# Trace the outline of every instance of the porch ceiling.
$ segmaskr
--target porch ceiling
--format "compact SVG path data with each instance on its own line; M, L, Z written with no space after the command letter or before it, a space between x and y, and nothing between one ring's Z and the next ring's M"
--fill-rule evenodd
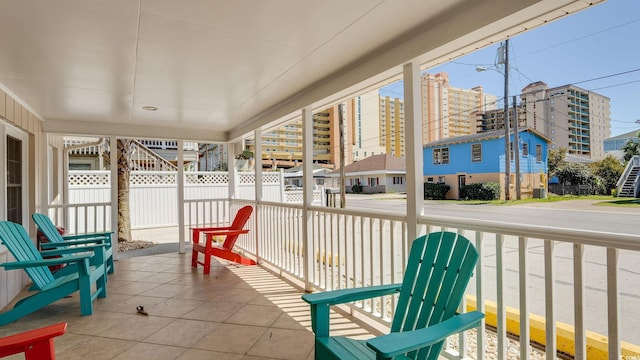
M541 0L349 0L233 0L138 0L87 1L83 0L3 0L0 9L0 86L44 120L44 131L67 134L106 135L227 142L239 138L251 130L287 116L308 104L320 107L400 74L402 64L415 58L426 67L443 62L561 16L577 11L600 1ZM142 106L156 106L158 111L145 111Z

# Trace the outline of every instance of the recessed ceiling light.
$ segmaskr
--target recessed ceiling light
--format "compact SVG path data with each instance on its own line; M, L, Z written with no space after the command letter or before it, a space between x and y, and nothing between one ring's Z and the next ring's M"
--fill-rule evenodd
M143 106L142 109L149 111L157 111L158 109L157 107L153 106Z

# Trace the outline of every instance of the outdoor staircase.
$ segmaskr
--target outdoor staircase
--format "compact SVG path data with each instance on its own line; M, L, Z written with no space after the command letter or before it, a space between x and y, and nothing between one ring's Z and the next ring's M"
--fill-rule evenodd
M131 162L130 160L131 170L142 171L177 171L177 166L163 158L155 152L137 140L132 140ZM110 148L109 139L102 140L95 142L84 142L76 140L70 141L65 141L65 147L69 147L69 154L81 154L87 156L102 156L104 162L104 166L108 168L110 161Z
M639 196L640 190L640 156L634 156L629 162L624 172L618 181L617 194L618 197L630 197L634 198Z

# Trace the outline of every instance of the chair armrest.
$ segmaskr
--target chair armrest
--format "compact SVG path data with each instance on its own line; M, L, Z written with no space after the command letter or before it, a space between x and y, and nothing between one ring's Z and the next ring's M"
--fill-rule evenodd
M113 232L99 232L97 233L89 233L81 234L67 235L63 235L62 237L65 241L68 240L73 240L94 239L108 239L110 242Z
M56 265L74 263L82 262L86 259L90 258L94 255L86 253L84 254L76 255L64 257L54 258L48 259L27 261L9 262L1 264L0 263L0 267L3 267L7 270L23 269L32 267L36 267Z
M245 234L249 232L249 230L240 230L222 229L218 229L216 230L212 230L202 231L208 238L212 236L225 235L238 235Z
M29 349L34 353L31 355L40 355L45 356L47 351L50 353L52 352L53 343L49 341L51 338L62 335L66 332L67 323L59 323L53 325L5 337L0 339L0 357L3 357L23 352Z
M360 288L346 289L314 293L312 294L304 294L302 297L303 300L312 305L326 304L329 305L339 304L377 297L387 295L394 294L399 292L402 284L391 284L387 285L380 285Z
M103 244L110 248L111 242L102 238L94 238L96 239L72 240L65 240L64 242L54 243L49 242L45 243L41 243L40 246L43 249L48 249L68 246L83 245Z
M229 226L225 226L223 227L199 227L191 228L191 230L196 231L202 232L207 231L226 230L231 229L231 227Z
M479 325L484 317L482 313L475 311L457 315L440 323L421 329L403 332L397 332L371 339L367 341L367 346L374 350L380 356L391 359L395 356L416 350L439 342L451 335L470 329Z
M80 247L70 247L63 243L54 243L59 248L52 250L46 250L40 251L41 256L45 257L50 256L66 255L69 254L87 252L94 252L98 249L107 247L105 244L100 244L88 245Z

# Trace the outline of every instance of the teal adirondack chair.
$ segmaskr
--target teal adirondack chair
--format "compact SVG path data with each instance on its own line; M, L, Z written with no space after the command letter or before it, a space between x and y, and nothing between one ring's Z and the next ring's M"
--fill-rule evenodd
M22 225L7 221L0 221L0 240L17 261L0 264L7 270L23 269L34 283L32 294L18 301L13 308L0 314L0 325L5 325L78 291L80 295L80 307L81 315L91 315L93 311L93 299L102 298L107 295L106 284L107 273L104 263L104 245L96 245L84 248L66 248L39 252L25 230ZM65 264L77 270L73 273L55 278L47 266ZM43 256L52 255L58 255L82 252L74 256L64 256L57 258L43 259ZM96 257L95 266L90 265L91 257Z
M315 334L315 359L437 359L442 349L446 337L480 325L485 315L477 311L461 314L456 313L478 258L478 254L474 246L463 236L450 232L437 232L418 238L413 242L404 278L402 284L383 285L361 288L330 291L303 295L302 298L311 305L312 328ZM367 340L360 340L329 336L329 314L331 305L340 304L399 293L399 296L390 334Z
M112 232L105 232L68 235L64 236L59 233L56 227L49 217L40 213L33 213L32 218L38 229L48 239L49 243L41 243L40 246L43 249L47 249L60 248L58 244L65 244L68 246L81 246L97 244L105 244L106 260L107 271L110 275L115 269L114 265L112 244L111 240Z

